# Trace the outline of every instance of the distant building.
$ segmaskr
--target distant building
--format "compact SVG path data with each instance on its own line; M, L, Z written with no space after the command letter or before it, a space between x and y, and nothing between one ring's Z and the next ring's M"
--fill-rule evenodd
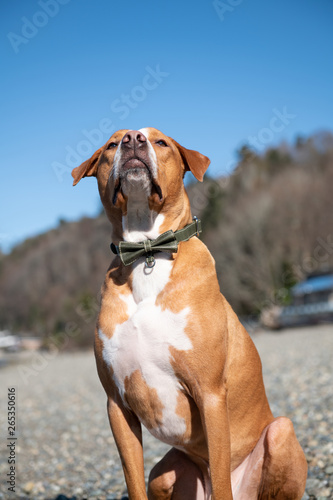
M287 306L281 307L275 306L270 309L263 312L261 316L261 323L265 326L275 329L291 326L311 324L315 324L321 322L333 322L333 273L319 273L310 275L303 281L294 286L291 290L291 304Z
M20 347L20 340L18 336L14 335L13 335L7 330L2 330L4 331L0 331L0 349L9 350L14 350Z
M21 350L34 351L40 349L42 345L42 339L38 337L35 337L27 335L15 335L11 334L8 330L0 331L0 350L9 351L15 351L19 349Z
M303 281L294 286L291 290L292 300L291 305L282 308L279 319L280 326L288 326L294 324L307 323L305 324L316 323L323 321L333 321L333 274L324 273L326 274L314 274L309 276Z

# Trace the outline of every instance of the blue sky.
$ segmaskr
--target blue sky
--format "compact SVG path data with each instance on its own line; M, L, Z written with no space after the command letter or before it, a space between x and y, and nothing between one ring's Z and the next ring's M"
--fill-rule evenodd
M86 159L111 135L109 131L125 128L136 129L153 125L189 148L198 150L211 158L210 175L220 175L233 169L236 149L252 137L259 150L283 140L293 140L297 134L306 135L322 129L333 130L333 77L332 64L333 42L333 3L329 0L298 0L290 1L229 0L217 2L200 0L159 2L155 0L119 2L104 0L65 0L13 1L4 0L0 22L2 71L1 114L2 171L1 194L0 248L7 251L16 243L57 225L59 218L74 220L84 215L95 215L100 207L95 179L86 179L73 188L70 169Z

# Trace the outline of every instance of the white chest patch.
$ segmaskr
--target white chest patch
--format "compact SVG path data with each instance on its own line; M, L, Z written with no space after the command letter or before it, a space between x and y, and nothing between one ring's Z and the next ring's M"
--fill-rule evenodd
M186 430L185 421L176 412L178 392L181 387L175 375L170 362L171 355L170 350L171 346L180 351L187 351L193 348L191 342L185 332L185 329L190 308L186 308L176 314L168 310L162 311L161 306L155 306L156 292L162 283L157 287L153 280L137 288L134 283L135 275L133 284L136 291L133 295L121 296L122 300L127 304L128 320L116 326L113 336L109 338L99 329L99 335L103 343L103 359L112 369L115 382L124 401L125 387L125 379L138 369L149 388L155 389L158 397L163 406L162 417L162 424L157 428L148 430L158 438L169 442L172 437L182 436ZM136 268L138 282L143 282L138 278L143 271L143 264L139 263ZM161 265L166 267L171 264L168 260L160 259L155 266Z
M135 262L133 266L132 284L133 288L133 298L136 304L138 304L145 299L151 297L155 300L157 296L164 288L168 282L172 268L173 263L169 254L155 254L155 267L151 268L147 268L145 264L145 258L142 258Z
M186 430L185 420L177 414L177 401L181 387L172 367L170 346L181 352L192 349L192 344L185 332L190 308L185 308L177 314L156 305L156 298L168 283L172 271L173 263L171 255L167 253L154 253L156 263L153 268L146 268L144 256L134 263L132 269L132 294L120 296L127 306L128 319L123 323L117 325L111 338L107 337L100 328L98 334L103 343L103 359L108 366L112 367L113 377L124 403L135 405L140 420L149 427L150 432L161 440L171 443L184 435ZM160 229L164 220L164 215L150 210L146 191L132 188L127 204L127 212L122 219L124 241L135 242L157 238L161 233ZM137 371L145 383L159 401L158 410L151 404L153 415L149 426L145 416L146 399L139 394L138 386L131 385L129 390L130 394L128 402L125 397L125 384L130 383L130 376ZM155 152L149 142L151 156L154 161Z

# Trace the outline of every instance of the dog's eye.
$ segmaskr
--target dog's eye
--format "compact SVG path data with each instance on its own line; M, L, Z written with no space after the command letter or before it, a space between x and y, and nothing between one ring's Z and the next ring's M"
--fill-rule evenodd
M108 145L107 149L111 149L117 147L118 145L117 143L113 142L112 142Z
M167 147L167 143L163 140L160 140L156 141L156 143L157 144L163 147Z

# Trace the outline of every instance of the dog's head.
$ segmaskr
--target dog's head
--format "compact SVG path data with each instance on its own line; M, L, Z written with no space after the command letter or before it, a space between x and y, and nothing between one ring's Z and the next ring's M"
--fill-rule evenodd
M86 161L72 171L75 186L83 177L96 175L102 202L107 214L112 222L114 221L115 211L125 213L127 208L127 202L130 197L147 196L150 208L159 212L165 204L171 206L176 204L183 190L183 178L187 170L191 171L199 181L203 181L203 176L209 165L210 160L199 152L187 149L180 145L176 141L154 128L145 128L137 131L129 130L119 130L112 135L105 145L100 148Z

